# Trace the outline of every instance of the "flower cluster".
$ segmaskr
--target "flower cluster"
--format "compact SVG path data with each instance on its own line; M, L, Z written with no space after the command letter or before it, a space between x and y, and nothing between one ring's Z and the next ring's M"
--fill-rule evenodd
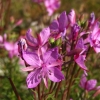
M82 18L76 19L76 15L74 10L72 9L67 15L65 11L60 14L58 18L52 21L49 27L45 28L38 34L36 34L36 37L33 37L32 34L32 30L30 29L27 31L26 36L26 37L21 39L18 43L18 49L20 56L24 61L26 65L26 68L21 69L24 71L28 71L29 73L26 80L28 88L35 88L41 81L43 79L45 85L48 89L48 77L51 81L55 82L59 82L65 79L65 74L68 73L65 69L64 71L63 68L67 69L66 64L69 64L70 66L70 61L76 64L80 67L80 69L84 71L85 75L89 69L88 69L85 64L85 61L90 48L92 47L95 51L97 53L99 53L100 51L100 32L99 21L97 20L95 20L95 16L94 13L91 13L89 20L86 21L80 20ZM80 82L80 86L85 89L89 91L93 89L96 85L96 81L94 80L89 80L88 82L85 76L83 76ZM71 59L68 63L66 59L68 57L72 58ZM91 87L90 84L93 84ZM62 72L63 70L63 74Z
M21 42L20 40L18 44L19 46L19 50L21 58L27 63L27 67L22 69L24 71L31 71L27 77L27 82L28 88L32 88L36 87L40 82L42 78L44 81L45 86L48 87L48 77L51 81L55 82L59 82L64 79L64 76L60 70L61 68L62 62L61 55L60 55L57 47L53 48L49 48L48 40L50 36L50 29L48 28L43 29L40 33L41 34L37 34L37 38L32 37L32 35L30 33L32 32L31 29L28 30L26 34L26 41L25 39L21 39Z
M97 80L93 79L87 80L86 75L83 74L80 81L80 87L88 91L95 90L96 90L100 89L100 86L97 86L96 88L97 82Z

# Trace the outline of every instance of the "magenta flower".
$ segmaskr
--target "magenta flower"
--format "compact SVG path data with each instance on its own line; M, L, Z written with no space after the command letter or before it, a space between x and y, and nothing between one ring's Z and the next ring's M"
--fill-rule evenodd
M66 31L65 31L67 27L68 23L68 19L65 11L61 13L58 19L59 20L54 20L50 25L50 29L51 33L55 33L53 34L56 35L57 38L59 35L61 36L61 35L66 33ZM61 33L62 34L60 34L60 33Z
M17 55L18 55L18 48L17 43L7 42L8 41L4 42L4 46L7 51L8 51L10 59L11 58L12 58Z
M75 61L80 67L81 68L84 70L88 70L84 63L84 62L86 55L84 53L87 49L87 48L84 44L84 42L82 38L80 38L77 42L75 49L76 53L74 56L74 59Z
M27 31L26 36L26 40L29 46L31 46L37 48L40 46L41 46L45 45L48 41L50 34L50 29L48 28L44 28L38 35L37 33L37 38L32 37L31 32L32 34L32 30L30 29Z
M45 86L48 87L48 77L51 81L55 82L59 82L64 79L64 77L60 70L57 66L60 66L62 63L60 59L59 61L59 55L57 49L58 48L54 48L54 49L49 50L44 53L41 53L41 55L38 53L37 55L34 51L34 53L26 52L23 54L24 61L25 60L30 66L23 69L25 71L31 71L27 77L27 84L28 88L35 88L41 81L43 79Z
M96 88L97 80L93 79L89 80L87 80L86 76L83 74L80 81L80 87L88 91L95 90Z
M5 34L2 36L0 36L0 45L1 43L3 48L4 47L8 52L10 58L12 58L14 56L18 55L18 48L17 43L9 42L7 40L7 35Z
M60 7L60 0L44 0L44 4L48 12L48 15L51 16L54 12L56 10Z
M93 29L88 36L88 39L91 47L93 47L96 53L99 53L100 51L100 31L99 24L100 26L99 22L95 22L97 23L93 26Z
M72 51L68 50L71 48L69 47L67 47L68 52L67 55L70 56L74 55L74 60L79 66L81 68L85 71L89 70L87 68L87 66L86 68L84 61L86 56L85 52L86 53L88 48L84 45L84 42L82 38L80 38L77 42L75 49L71 50Z

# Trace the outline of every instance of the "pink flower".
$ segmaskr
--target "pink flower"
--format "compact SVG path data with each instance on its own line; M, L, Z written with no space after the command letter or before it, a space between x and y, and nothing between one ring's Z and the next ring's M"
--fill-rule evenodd
M23 69L23 71L31 71L27 77L27 84L28 88L35 88L41 81L43 79L45 86L48 87L48 77L51 81L55 82L59 82L64 79L64 77L59 68L56 67L59 66L63 63L59 60L59 55L57 51L57 48L55 48L50 50L49 50L44 53L39 54L38 52L38 54L34 52L30 53L31 52L24 52L23 54L23 58L30 66Z
M84 44L84 42L82 38L80 38L77 42L75 49L76 50L80 51L80 52L74 55L74 59L75 61L80 67L81 68L84 70L88 70L86 66L85 65L84 61L86 56L84 53L87 49L87 48Z
M84 42L82 38L80 38L77 42L77 43L74 49L70 51L70 50L68 50L69 52L68 51L67 55L70 56L74 55L74 60L79 66L81 68L85 71L89 70L87 68L87 66L86 68L84 61L86 56L85 52L86 53L88 48L86 48L88 47L84 45ZM71 47L67 48L67 49L71 49L69 48Z
M72 9L68 15L68 18L70 22L70 25L73 26L76 22L76 15L74 9Z
M50 25L50 30L53 36L53 37L58 38L58 37L65 36L66 33L66 29L68 25L68 19L65 11L61 13L58 19L53 21Z
M17 55L18 57L18 48L17 43L7 42L8 41L4 42L4 46L7 51L8 51L10 59L11 58L12 58Z
M37 33L37 38L35 38L31 35L32 31L31 29L28 30L26 34L26 40L28 44L29 45L33 47L38 48L40 46L42 46L46 44L49 38L50 34L50 29L48 28L44 28L38 35Z
M97 80L93 79L89 80L87 80L86 76L83 74L80 81L80 87L88 91L95 90L96 88Z
M46 8L48 12L48 15L51 16L55 10L57 10L60 6L60 0L44 0L44 3Z
M98 53L100 52L100 31L99 24L100 26L99 22L96 22L94 26L93 25L93 30L89 32L91 33L88 35L88 40L90 44L90 46L94 48L95 52Z

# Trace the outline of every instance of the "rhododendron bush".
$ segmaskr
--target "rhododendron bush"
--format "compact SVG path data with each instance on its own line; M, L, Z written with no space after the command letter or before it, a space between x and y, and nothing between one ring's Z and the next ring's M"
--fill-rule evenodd
M77 15L74 9L72 9L68 12L64 11L57 15L57 17L50 20L50 24L46 25L43 26L38 32L34 32L34 29L30 26L28 26L28 28L24 35L19 35L15 41L10 41L9 34L5 33L2 35L0 35L0 47L2 51L5 50L5 54L3 55L7 56L1 61L5 64L3 65L8 67L8 70L0 76L1 79L6 78L9 82L11 85L13 91L18 100L22 100L20 93L24 95L24 91L29 90L29 94L25 92L26 96L26 99L29 95L32 97L26 100L83 100L91 100L97 98L99 98L100 90L100 86L99 81L95 77L91 77L93 72L94 73L100 75L93 70L97 69L92 67L96 65L94 63L89 61L89 60L93 59L91 60L97 59L100 52L100 24L99 19L97 19L94 13L91 13L88 18L84 18L83 16L77 16ZM60 6L62 1L58 0L31 0L42 7L41 6L45 6L47 12L46 15L47 16L51 17ZM13 23L13 27L7 29L11 31L4 31L7 32L12 32L12 30L16 28L14 27L20 26L23 22L22 18L15 23ZM18 78L22 80L19 81L24 81L17 84L22 87L16 88L16 84L14 84L14 81ZM13 74L14 72L20 74L18 77L14 74ZM15 75L14 80L12 76ZM16 70L17 66L19 68ZM11 21L13 20L12 18ZM38 27L40 26L35 26Z

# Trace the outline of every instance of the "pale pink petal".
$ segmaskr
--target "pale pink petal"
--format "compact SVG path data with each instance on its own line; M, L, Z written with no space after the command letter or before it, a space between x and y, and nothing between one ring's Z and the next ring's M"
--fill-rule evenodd
M5 49L9 51L14 50L14 44L13 43L5 42L4 45Z
M36 67L30 66L29 67L21 68L22 71L31 71Z
M3 38L0 34L0 43L4 42L3 41Z

